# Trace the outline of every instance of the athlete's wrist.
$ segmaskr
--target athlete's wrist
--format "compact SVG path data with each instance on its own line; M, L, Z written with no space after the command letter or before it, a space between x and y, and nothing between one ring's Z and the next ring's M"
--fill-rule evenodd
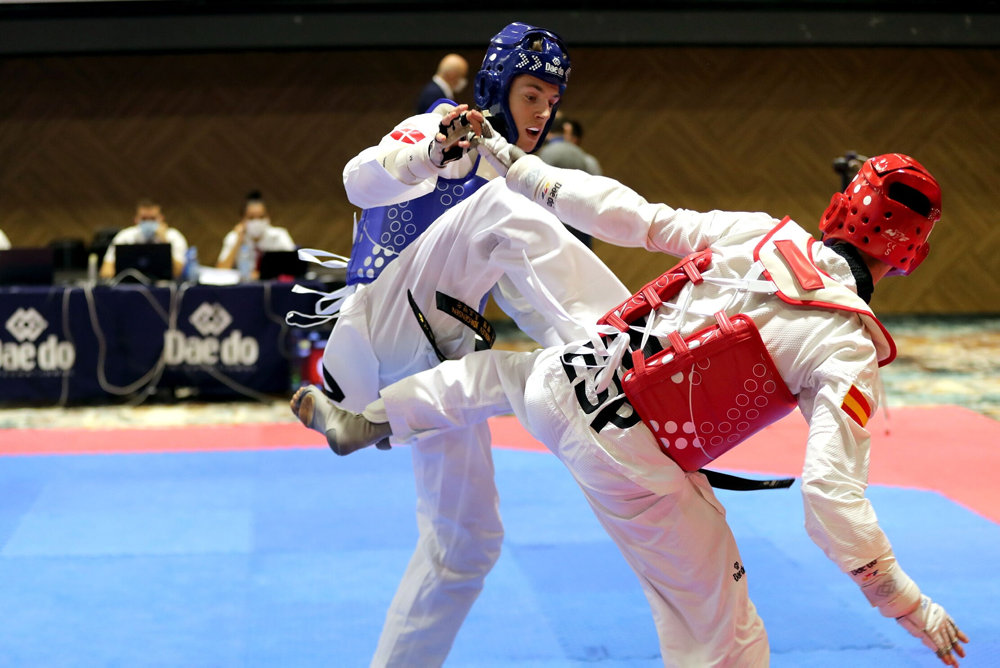
M849 576L858 584L868 601L885 616L896 618L910 614L920 604L921 594L918 586L898 565L891 551L874 560L850 571Z
M542 192L544 185L547 181L547 174L552 168L545 163L537 155L527 155L512 164L507 173L506 180L507 185L511 190L543 205L547 204Z
M384 168L398 180L408 185L415 185L430 178L436 178L440 170L432 164L429 154L431 140L427 139L418 143L401 147L387 155L383 162Z

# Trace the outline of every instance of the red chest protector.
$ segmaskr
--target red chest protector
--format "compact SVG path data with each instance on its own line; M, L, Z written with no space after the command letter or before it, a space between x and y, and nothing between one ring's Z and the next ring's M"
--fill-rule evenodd
M669 347L647 358L640 349L632 353L633 368L622 379L623 391L641 419L654 435L662 451L686 471L696 471L750 436L794 410L797 402L777 371L753 321L742 313L731 318L720 312L716 314L716 323L684 339L676 330L668 335ZM676 266L650 283L599 321L625 332L630 324L674 297L689 280L696 284L703 280L700 272L711 264L711 250L706 250L686 257Z

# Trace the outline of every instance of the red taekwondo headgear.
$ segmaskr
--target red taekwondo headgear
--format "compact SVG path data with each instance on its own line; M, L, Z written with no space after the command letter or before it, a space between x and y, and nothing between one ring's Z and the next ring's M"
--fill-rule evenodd
M941 189L934 177L918 162L906 155L893 153L873 157L867 160L844 192L834 194L818 225L827 245L837 240L846 241L867 254L892 266L889 275L908 275L925 259L929 251L928 237L941 214Z

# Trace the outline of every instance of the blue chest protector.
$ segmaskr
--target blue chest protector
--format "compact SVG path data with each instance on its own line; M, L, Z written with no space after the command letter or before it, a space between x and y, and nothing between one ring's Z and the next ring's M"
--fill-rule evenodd
M429 225L447 210L469 197L489 181L475 174L479 163L478 157L468 176L455 179L438 178L433 192L415 199L387 206L377 207L364 210L358 224L347 269L346 281L348 285L369 283L379 276L382 270L407 246L426 230Z

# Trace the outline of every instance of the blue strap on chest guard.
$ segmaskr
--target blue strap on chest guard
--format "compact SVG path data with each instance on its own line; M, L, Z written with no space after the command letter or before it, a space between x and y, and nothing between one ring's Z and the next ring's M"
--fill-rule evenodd
M437 178L435 191L416 199L387 206L375 207L364 210L358 224L347 269L346 280L348 285L369 283L375 280L384 268L407 246L425 231L430 224L446 211L470 196L489 181L476 175L478 160L468 175L455 179Z

